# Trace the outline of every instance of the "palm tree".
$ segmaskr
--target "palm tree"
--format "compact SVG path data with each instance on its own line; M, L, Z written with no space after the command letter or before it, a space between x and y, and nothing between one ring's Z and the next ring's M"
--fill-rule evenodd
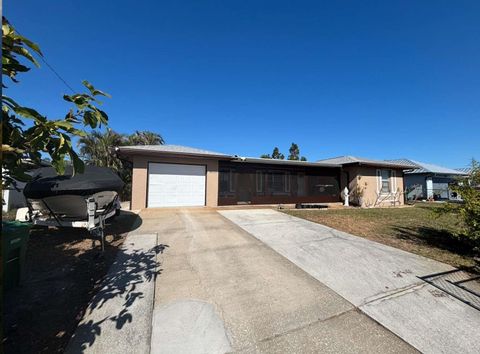
M148 131L137 131L133 134L129 135L124 135L109 129L104 132L94 130L88 135L79 139L80 154L86 164L112 168L120 177L124 181L125 185L124 189L121 194L122 200L129 200L130 196L132 175L132 166L131 162L125 160L121 160L116 156L115 147L127 145L155 145L164 144L164 140L159 134Z
M130 135L128 138L128 144L131 145L160 145L165 144L165 142L163 138L160 134L154 132L148 131L135 131L135 133Z
M117 146L126 145L128 139L123 135L116 132L111 129L107 129L105 133L98 131L93 131L88 135L79 139L78 145L80 146L80 154L87 164L111 168L118 172L120 172L123 167L122 163L115 155L114 148Z

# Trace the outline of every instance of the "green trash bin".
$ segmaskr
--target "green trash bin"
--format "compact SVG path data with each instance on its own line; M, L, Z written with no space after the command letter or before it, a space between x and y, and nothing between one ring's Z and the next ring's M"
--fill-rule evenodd
M19 285L22 280L24 274L26 261L26 252L29 235L32 224L30 223L15 221L2 222L2 231L1 235L2 247L1 253L2 257L2 277L4 290L7 290Z

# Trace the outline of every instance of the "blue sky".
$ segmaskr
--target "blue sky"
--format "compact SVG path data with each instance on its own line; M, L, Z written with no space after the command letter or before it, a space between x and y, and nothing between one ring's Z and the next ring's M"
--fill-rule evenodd
M86 79L113 96L103 106L109 115L111 128L125 134L139 129L159 132L168 143L185 145L248 156L257 156L277 146L286 154L291 142L296 142L305 156L310 160L342 155L354 155L372 158L407 158L454 167L465 166L473 156L480 160L480 1L473 1L134 1L34 1L16 0L4 5L4 13L21 33L40 44L48 62L77 90L81 90L81 81ZM33 107L52 118L63 116L68 108L60 99L67 89L44 65L22 76L20 85L10 85L7 92L23 104Z

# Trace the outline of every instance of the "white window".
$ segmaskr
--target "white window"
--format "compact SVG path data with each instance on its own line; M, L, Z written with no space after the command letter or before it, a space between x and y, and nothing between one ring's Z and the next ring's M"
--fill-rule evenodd
M377 170L378 184L378 189L381 194L386 194L394 192L394 187L393 182L394 171L393 171L389 169L380 169L382 170Z

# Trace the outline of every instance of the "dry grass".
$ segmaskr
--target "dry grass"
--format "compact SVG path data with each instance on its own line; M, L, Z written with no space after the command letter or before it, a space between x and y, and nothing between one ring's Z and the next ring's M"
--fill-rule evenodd
M413 207L395 208L367 209L307 210L283 210L285 213L315 222L365 238L410 252L446 263L456 267L469 268L475 266L475 262L469 246L454 236L454 232L462 225L455 215L444 215L440 217L436 217L433 212L433 208L438 207L434 204L421 203Z

